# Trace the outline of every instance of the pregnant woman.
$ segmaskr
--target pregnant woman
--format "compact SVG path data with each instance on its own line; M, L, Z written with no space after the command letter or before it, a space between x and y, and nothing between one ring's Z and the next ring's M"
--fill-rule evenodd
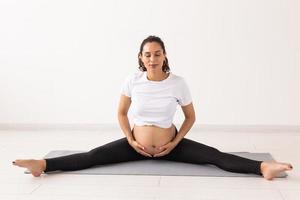
M150 159L175 161L198 164L212 164L224 170L239 173L251 173L260 175L266 179L270 180L274 178L278 173L292 169L292 165L288 163L282 163L275 161L265 161L253 160L222 152L217 149L197 142L184 137L191 128L195 121L195 115L191 95L188 86L183 78L170 72L168 61L164 44L160 38L155 36L149 36L142 42L138 56L140 71L127 77L122 87L118 111L118 118L120 126L126 137L120 139L103 145L84 153L78 153L66 156L38 160L34 159L20 160L16 160L12 163L17 166L27 168L33 175L37 177L43 173L59 170L64 171L79 170L98 165L130 161ZM178 131L172 122L178 104L181 106L185 119ZM134 126L131 131L131 129L127 114L131 105L132 110Z

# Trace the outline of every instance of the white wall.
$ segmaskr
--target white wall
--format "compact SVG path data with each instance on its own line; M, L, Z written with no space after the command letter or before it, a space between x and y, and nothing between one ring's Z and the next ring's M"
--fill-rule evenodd
M300 60L300 1L294 0L170 0L108 0L102 1L46 0L26 1L0 0L0 123L87 123L96 124L117 123L116 115L121 83L128 74L138 70L137 55L140 43L146 37L152 34L160 36L165 42L172 72L182 76L187 80L193 96L197 117L197 124L247 125L252 124L285 125L300 125L300 72L299 68ZM180 122L182 115L179 108L175 121Z

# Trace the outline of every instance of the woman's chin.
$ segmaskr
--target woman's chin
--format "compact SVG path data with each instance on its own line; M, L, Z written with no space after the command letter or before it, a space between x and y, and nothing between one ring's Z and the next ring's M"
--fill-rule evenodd
M149 69L149 71L153 71L153 72L157 71L161 71L163 69L158 67L159 66L151 66L147 69Z

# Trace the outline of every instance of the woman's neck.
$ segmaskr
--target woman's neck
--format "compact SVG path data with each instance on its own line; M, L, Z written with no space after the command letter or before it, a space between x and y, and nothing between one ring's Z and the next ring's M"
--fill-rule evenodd
M167 78L168 76L168 74L167 73L162 71L160 72L148 72L147 70L147 76L148 80L153 81L161 81Z

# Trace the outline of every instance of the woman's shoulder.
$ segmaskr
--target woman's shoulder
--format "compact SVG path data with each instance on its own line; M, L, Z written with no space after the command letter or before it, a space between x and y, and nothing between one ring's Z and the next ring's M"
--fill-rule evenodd
M139 79L143 77L143 75L147 72L138 71L137 72L133 72L132 74L132 78L135 79Z
M185 81L184 77L170 72L172 76L172 80L178 83L180 83L185 82Z
M126 80L129 81L135 81L143 77L144 73L145 72L139 71L137 72L133 72L127 75Z

